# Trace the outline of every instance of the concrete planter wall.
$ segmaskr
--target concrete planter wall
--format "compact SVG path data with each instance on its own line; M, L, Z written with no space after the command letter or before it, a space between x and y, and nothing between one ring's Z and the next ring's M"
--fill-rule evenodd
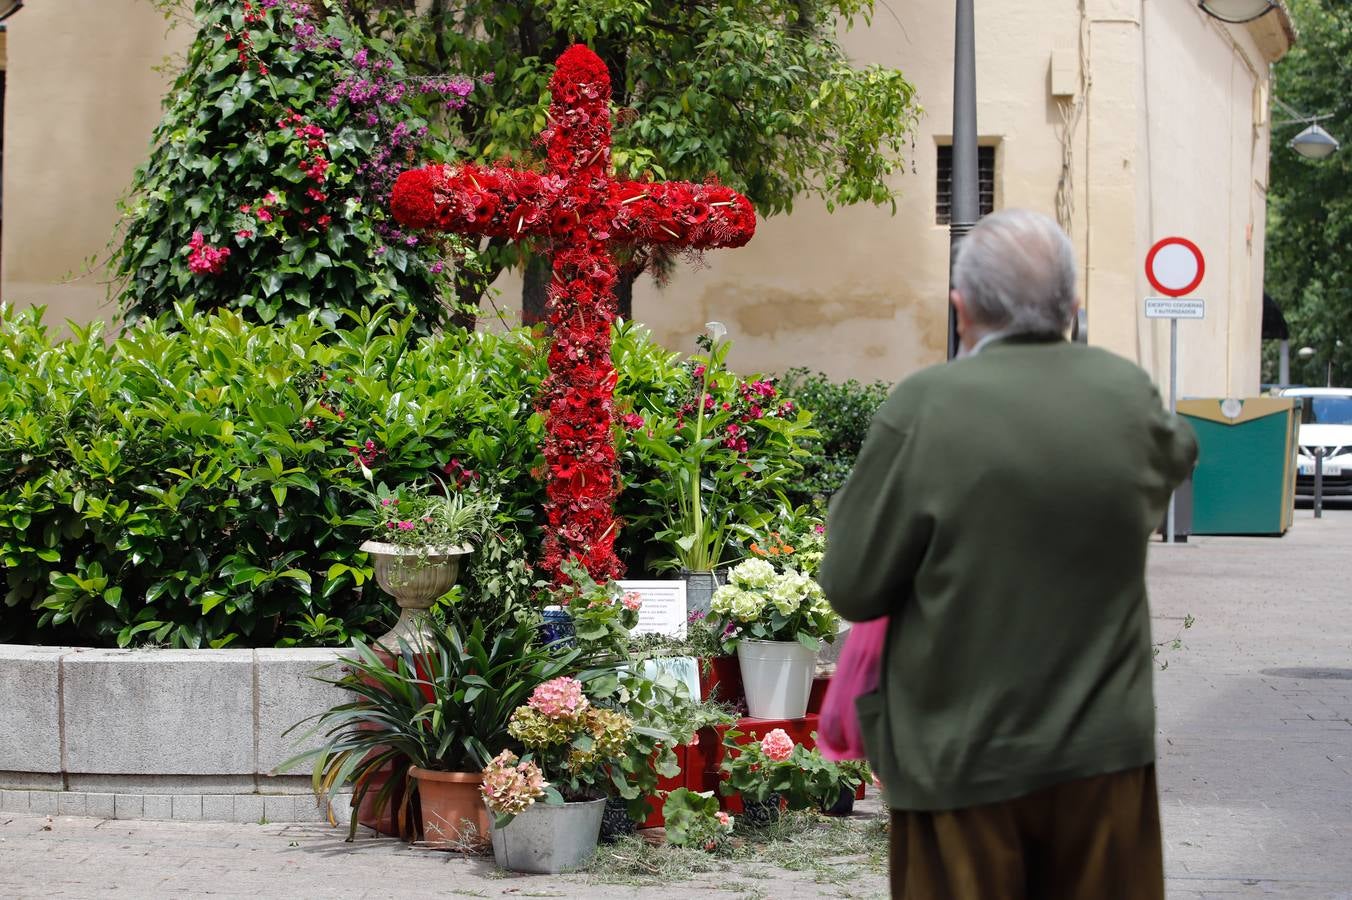
M0 811L116 818L259 822L324 821L329 813L311 794L308 772L274 775L277 765L307 747L283 732L293 724L344 700L344 694L311 678L315 673L337 673L333 663L342 651L331 649L187 650L112 650L0 645ZM341 799L332 810L335 817L345 821L348 806Z

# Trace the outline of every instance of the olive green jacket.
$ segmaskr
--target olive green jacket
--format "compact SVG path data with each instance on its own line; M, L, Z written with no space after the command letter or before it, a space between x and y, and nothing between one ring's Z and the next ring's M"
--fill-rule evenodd
M994 342L974 356L920 372L901 383L876 415L853 473L832 504L820 580L833 607L851 622L892 616L880 688L856 704L869 755L893 809L942 811L1011 799L1056 783L1154 762L1153 659L1144 572L1148 537L1161 521L1171 492L1192 470L1198 449L1190 427L1165 410L1151 381L1138 366L1102 350L1064 342L1060 337L1025 335Z

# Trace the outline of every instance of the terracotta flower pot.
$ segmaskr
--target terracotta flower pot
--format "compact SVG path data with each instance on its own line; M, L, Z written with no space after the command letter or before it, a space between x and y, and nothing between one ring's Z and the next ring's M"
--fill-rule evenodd
M454 848L481 849L489 843L491 822L480 791L483 780L482 773L452 772L440 772L413 767L409 770L418 783L424 839L428 843Z

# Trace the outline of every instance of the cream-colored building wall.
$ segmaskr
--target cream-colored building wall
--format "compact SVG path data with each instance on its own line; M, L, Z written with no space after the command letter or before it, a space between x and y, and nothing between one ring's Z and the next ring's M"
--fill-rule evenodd
M128 186L135 167L144 161L169 78L152 70L168 55L182 50L190 36L184 28L166 36L167 24L146 0L65 0L29 3L8 21L8 60L6 68L3 245L0 249L0 297L13 304L47 304L49 321L88 320L109 316L103 270L78 277L92 256L103 262L118 217L116 202Z

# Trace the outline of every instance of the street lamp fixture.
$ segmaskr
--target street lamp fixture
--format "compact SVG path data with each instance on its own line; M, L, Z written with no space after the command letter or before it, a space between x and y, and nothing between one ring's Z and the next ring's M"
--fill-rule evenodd
M1318 160L1326 158L1339 149L1340 145L1336 138L1331 135L1317 124L1310 124L1306 129L1302 131L1289 142L1289 146L1299 154L1307 159Z
M1278 7L1278 3L1273 0L1199 0L1198 6L1209 15L1223 22L1234 24L1243 24L1257 19Z

